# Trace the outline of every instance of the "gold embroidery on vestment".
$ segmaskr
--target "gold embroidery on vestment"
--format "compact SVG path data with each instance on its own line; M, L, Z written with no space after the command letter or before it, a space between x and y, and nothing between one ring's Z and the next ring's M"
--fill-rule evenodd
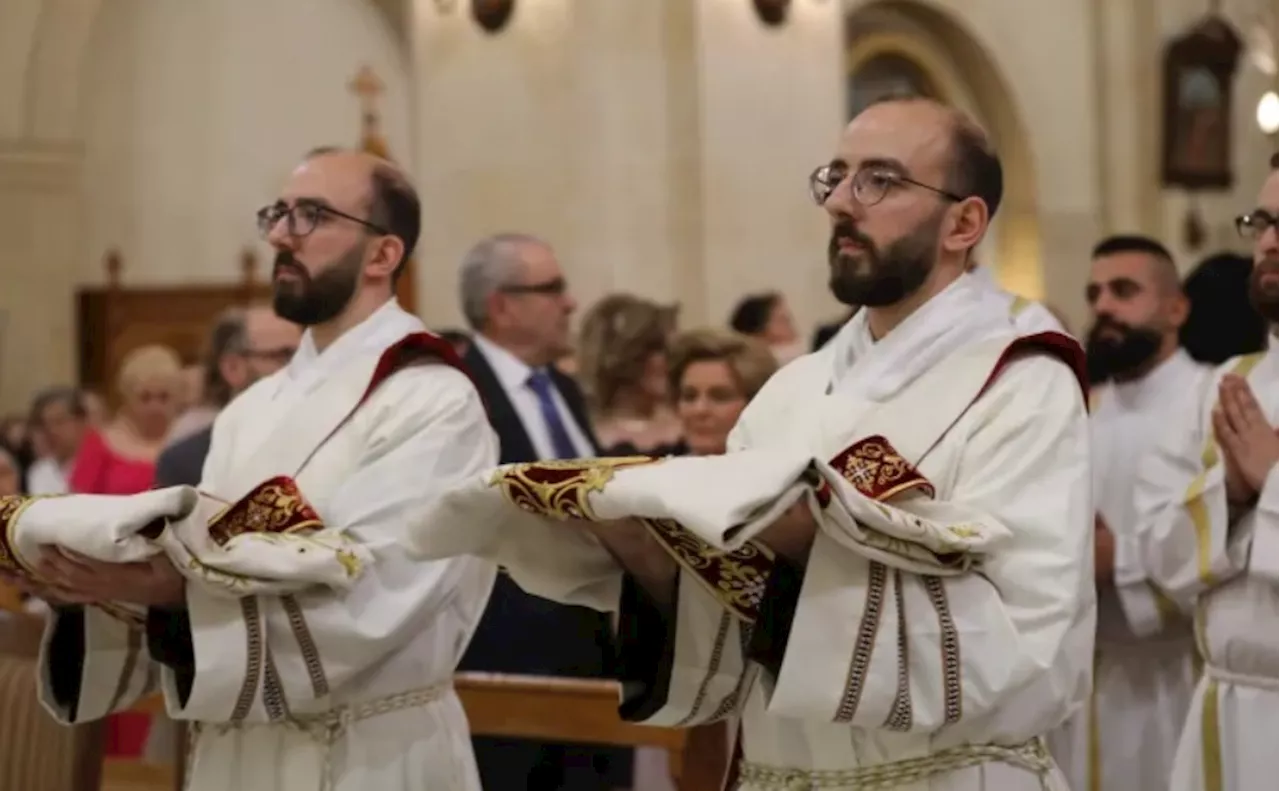
M245 534L291 534L324 527L319 516L303 496L295 481L289 477L279 476L261 483L235 503L225 508L211 519L208 528L211 539L220 546L224 546L235 537Z
M727 609L743 621L755 622L773 565L773 553L763 545L749 542L731 552L720 551L672 520L642 519L650 533L681 567L688 571Z
M500 487L505 497L516 506L529 513L563 519L595 519L589 500L589 494L603 491L618 469L652 463L655 459L645 456L633 457L544 461L509 465L498 469L489 480L489 486Z
M918 489L928 497L933 497L935 493L933 485L882 436L874 435L859 440L832 458L829 465L863 495L875 501L885 501L911 490Z

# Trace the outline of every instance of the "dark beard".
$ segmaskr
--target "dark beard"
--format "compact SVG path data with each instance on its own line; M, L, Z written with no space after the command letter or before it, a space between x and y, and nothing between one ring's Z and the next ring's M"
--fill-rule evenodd
M356 245L312 278L305 268L297 262L288 251L280 251L276 257L273 273L273 309L278 316L301 326L312 326L325 323L337 317L352 299L358 285L364 251L362 245ZM281 280L275 278L275 273L284 268L297 276L298 280Z
M1249 284L1249 301L1254 308L1264 319L1273 324L1277 323L1280 310L1280 297L1277 293L1276 285L1264 285L1262 281L1265 276L1275 275L1277 271L1277 259L1269 258L1260 264L1255 264L1251 273Z
M877 307L896 304L917 291L932 272L935 262L935 254L943 212L938 212L907 234L893 241L882 253L867 236L858 231L850 219L844 217L833 229L828 252L830 272L828 289L843 305ZM862 248L857 257L841 253L839 247L842 240L856 241Z
M1129 326L1104 315L1099 317L1089 332L1086 347L1087 368L1090 381L1096 383L1110 380L1121 381L1130 381L1142 375L1159 351L1163 338L1159 331L1147 327L1139 328ZM1099 337L1103 329L1112 329L1121 333L1120 339Z

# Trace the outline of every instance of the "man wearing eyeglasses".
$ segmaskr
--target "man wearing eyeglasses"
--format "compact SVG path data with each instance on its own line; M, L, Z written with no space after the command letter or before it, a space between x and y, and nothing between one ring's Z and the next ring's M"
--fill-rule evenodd
M1270 325L1267 350L1227 361L1220 367L1183 425L1172 427L1143 467L1136 491L1140 559L1154 584L1194 619L1197 648L1204 669L1195 693L1172 768L1171 791L1246 791L1280 786L1276 757L1280 708L1276 694L1280 676L1277 585L1280 580L1280 542L1278 538L1277 425L1279 362L1277 351L1277 230L1278 190L1277 160L1274 156L1255 209L1237 219L1237 229L1254 244L1249 300Z
M488 562L465 558L419 563L406 558L401 541L407 526L442 489L497 463L497 446L479 395L450 347L394 302L394 285L420 234L419 201L405 176L387 162L365 154L327 149L309 156L291 175L277 202L259 212L259 228L274 250L273 305L278 316L306 327L297 351L282 370L253 384L218 416L200 486L203 496L249 508L243 522L229 522L224 529L266 534L280 531L308 504L314 512L298 531L277 532L278 543L343 561L342 550L306 537L316 522L358 544L367 564L348 551L344 567L353 586L344 593L316 586L294 595L215 596L205 585L187 584L165 555L145 563L113 565L51 552L41 571L62 601L120 601L148 607L145 636L91 608L61 607L44 654L43 702L64 722L83 722L133 704L160 665L159 685L171 716L190 721L195 732L187 787L193 791L479 790L464 713L451 685L454 670L485 605L496 571Z
M580 387L558 370L555 363L571 351L570 318L577 307L556 254L547 242L529 234L503 233L481 240L464 256L459 275L459 293L462 310L474 336L465 359L484 397L501 447L501 463L595 457L599 452ZM572 607L529 595L504 575L499 578L485 613L460 667L466 670L551 676L598 677L609 672L611 656L611 629L607 616L585 608ZM631 786L629 751L601 746L540 743L518 739L478 736L473 741L485 791L600 791Z
M1041 738L1079 706L1087 694L1094 624L1089 444L1082 349L1061 333L1019 336L1009 320L1008 305L967 270L1001 198L1002 168L985 135L962 114L932 101L913 99L872 104L849 123L831 160L811 174L810 189L830 221L828 284L841 303L863 306L822 351L799 358L775 374L741 415L724 456L583 464L575 477L563 468L515 468L450 493L448 501L459 518L433 520L410 547L416 555L463 547L498 558L518 584L542 595L618 613L624 717L648 724L684 727L740 716L736 789L766 791L796 788L927 788L933 791L1040 791L1066 787Z
M213 411L208 424L188 431L171 443L157 459L155 484L160 487L199 484L212 437L212 420L231 400L257 381L273 374L285 366L295 353L300 340L301 327L279 317L269 305L256 305L244 310L232 309L219 318L211 332L204 374L205 407Z

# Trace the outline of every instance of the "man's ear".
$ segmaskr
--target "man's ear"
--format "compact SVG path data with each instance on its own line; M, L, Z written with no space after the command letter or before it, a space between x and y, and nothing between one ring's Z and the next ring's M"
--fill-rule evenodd
M951 220L948 224L946 232L942 240L942 249L952 252L957 252L974 249L983 238L989 225L989 216L985 202L975 197L968 197L951 208Z
M219 374L225 383L229 385L233 393L242 389L247 381L248 377L246 359L238 354L224 354L219 358L218 363Z
M1189 317L1190 307L1190 301L1180 289L1178 292L1170 296L1166 309L1170 325L1179 329L1183 326Z
M392 275L404 256L405 248L403 240L396 236L382 236L375 247L374 253L366 267L366 274L381 279L389 279Z

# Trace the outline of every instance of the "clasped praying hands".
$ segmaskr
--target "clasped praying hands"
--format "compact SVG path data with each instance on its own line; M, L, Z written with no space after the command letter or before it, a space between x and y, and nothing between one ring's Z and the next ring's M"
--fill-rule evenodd
M1276 428L1271 425L1245 379L1237 375L1227 374L1220 383L1218 402L1213 411L1212 417L1214 432L1223 453L1228 500L1235 504L1249 503L1257 496L1280 455L1277 444L1280 438Z

